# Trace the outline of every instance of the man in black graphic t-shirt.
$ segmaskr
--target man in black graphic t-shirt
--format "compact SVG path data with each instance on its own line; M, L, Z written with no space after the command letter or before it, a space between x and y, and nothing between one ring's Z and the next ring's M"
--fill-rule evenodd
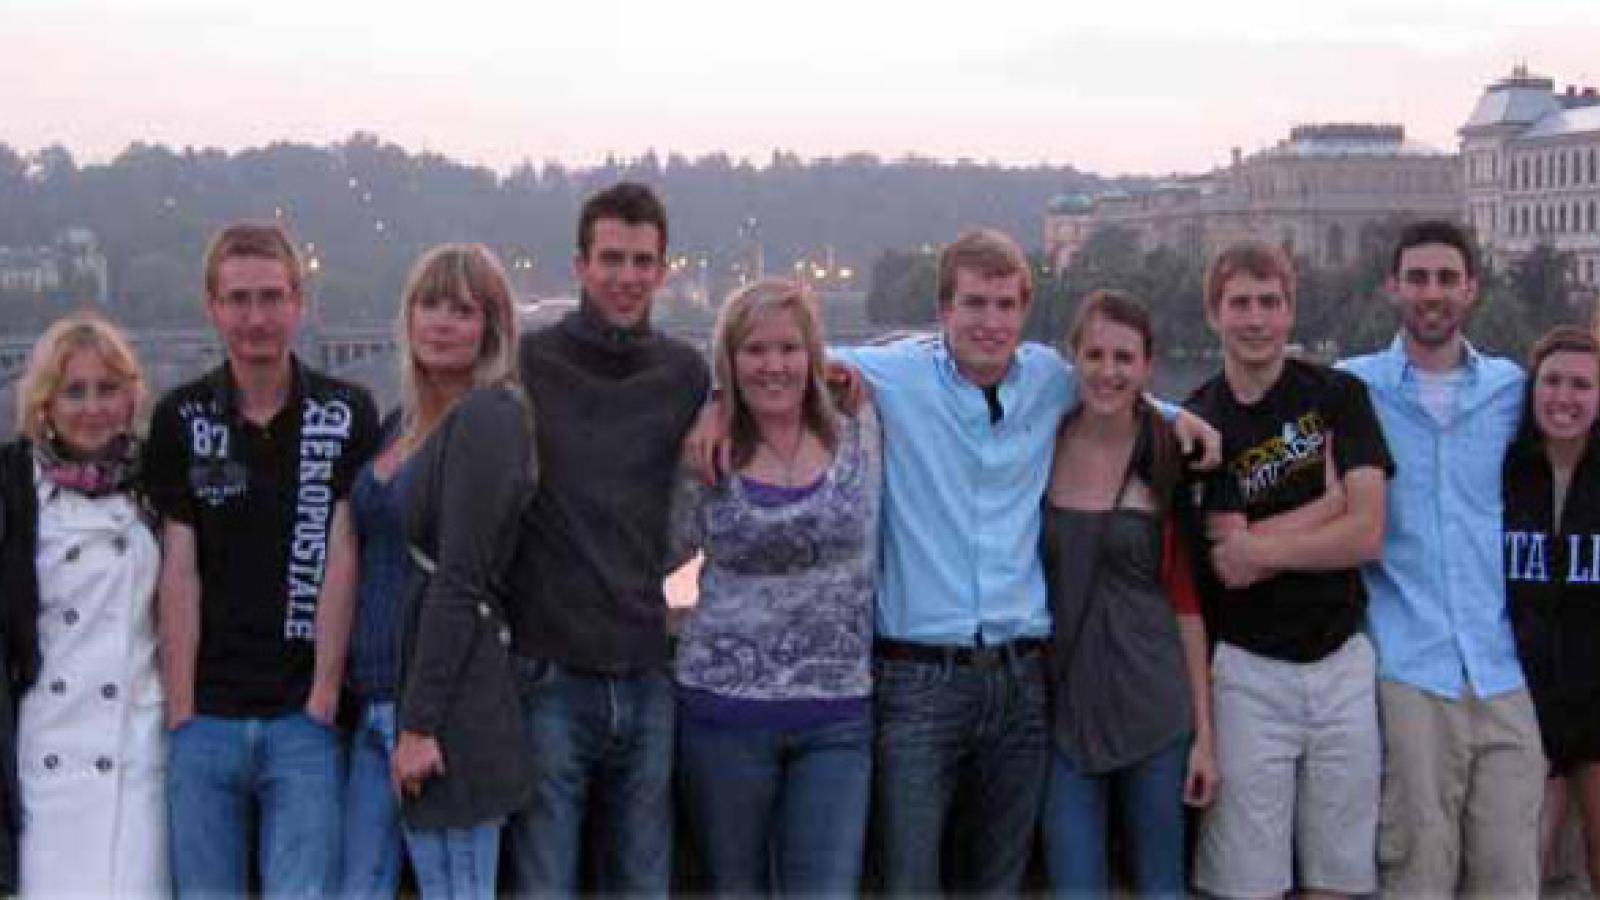
M1189 398L1188 407L1214 424L1224 437L1224 463L1207 481L1204 507L1208 513L1240 513L1251 524L1300 509L1309 514L1329 513L1345 503L1345 492L1337 483L1345 473L1367 466L1384 472L1392 468L1384 440L1362 383L1345 373L1293 359L1284 359L1278 378L1253 403L1239 400L1223 375L1210 380ZM1223 590L1211 624L1218 640L1273 658L1296 662L1313 662L1336 650L1363 625L1366 596L1356 568L1295 569L1278 561L1275 566L1263 561L1255 564L1265 577ZM1243 540L1257 541L1252 560L1282 544L1245 534L1232 544L1222 543L1241 559L1253 551L1238 549ZM1336 477L1334 491L1329 493L1329 466Z
M278 225L235 224L215 236L206 254L206 312L228 351L224 366L165 395L154 411L147 457L149 494L162 519L163 560L159 586L161 660L169 729L168 797L173 885L179 896L241 896L247 890L248 821L258 819L261 885L267 895L318 896L332 891L340 841L341 747L333 728L352 612L356 559L345 499L356 471L376 442L376 409L365 389L306 370L289 352L302 314L301 271L292 241Z
M1196 885L1220 897L1278 896L1295 887L1330 895L1370 893L1376 889L1374 858L1381 750L1375 701L1375 662L1371 646L1360 632L1366 597L1356 566L1378 554L1383 536L1385 479L1393 467L1363 383L1343 373L1285 357L1294 314L1294 274L1286 257L1275 247L1251 243L1228 247L1212 265L1206 279L1206 316L1224 344L1224 371L1193 393L1187 405L1223 434L1223 465L1206 484L1204 501L1215 577L1211 627L1219 642L1214 664L1214 717L1220 780L1218 796L1205 818L1196 865Z

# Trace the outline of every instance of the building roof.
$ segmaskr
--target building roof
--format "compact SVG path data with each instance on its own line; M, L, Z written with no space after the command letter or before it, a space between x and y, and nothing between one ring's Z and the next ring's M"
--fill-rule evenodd
M1292 129L1290 137L1266 152L1266 156L1309 158L1359 156L1446 156L1434 147L1405 137L1403 126L1387 124L1330 123L1298 126Z
M1566 109L1543 116L1533 124L1530 128L1518 135L1518 139L1536 139L1588 133L1600 135L1600 106L1588 106L1578 108Z
M1530 124L1560 109L1560 104L1547 87L1535 87L1519 82L1509 85L1504 81L1493 86L1481 96L1463 130L1501 125L1525 125Z

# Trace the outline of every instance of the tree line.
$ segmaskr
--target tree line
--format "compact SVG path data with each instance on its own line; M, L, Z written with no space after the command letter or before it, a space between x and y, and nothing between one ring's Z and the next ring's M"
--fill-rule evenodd
M1060 342L1082 297L1100 287L1130 291L1150 305L1155 318L1157 346L1168 355L1193 357L1217 345L1204 320L1202 300L1205 260L1198 255L1164 247L1143 249L1135 232L1115 225L1096 230L1062 271L1047 271L1035 257L1035 301L1026 326L1029 339ZM1392 249L1405 220L1397 218L1366 228L1353 261L1340 268L1318 268L1302 255L1295 258L1298 301L1294 338L1313 356L1329 359L1378 349L1393 338L1399 321L1383 287L1391 262ZM1555 324L1589 321L1592 298L1575 288L1573 256L1543 244L1503 268L1482 260L1478 306L1466 333L1480 349L1521 359L1537 338ZM933 321L937 256L931 247L888 249L873 262L867 302L869 317L883 325L923 326Z
M832 255L834 264L861 272L885 248L940 242L972 225L992 225L1036 243L1044 205L1055 193L1131 186L1058 165L1017 168L971 162L942 163L914 157L892 160L861 154L807 161L781 150L760 164L718 153L691 159L678 154L615 158L589 169L527 162L506 174L425 152L412 152L371 134L357 133L341 143L323 146L287 142L235 152L135 143L107 163L81 164L61 145L24 154L0 142L0 247L46 246L66 227L91 229L109 262L111 313L134 326L198 324L199 260L207 236L221 223L238 218L283 219L318 261L312 289L323 321L346 323L388 321L409 265L427 245L467 239L494 246L529 292L554 292L568 288L576 211L587 193L624 177L650 183L664 195L671 216L672 250L692 257L694 266L720 287L758 244L769 271L788 272L793 261ZM75 284L49 296L4 296L9 331L37 325L83 297Z

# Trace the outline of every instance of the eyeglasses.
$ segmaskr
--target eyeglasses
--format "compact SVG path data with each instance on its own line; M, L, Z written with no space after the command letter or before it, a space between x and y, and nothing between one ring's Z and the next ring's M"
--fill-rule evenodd
M1416 288L1427 288L1430 283L1446 289L1457 287L1466 279L1461 270L1445 268L1430 270L1422 268L1408 268L1401 273L1401 279L1406 285Z
M247 290L230 291L215 298L214 302L218 305L231 310L241 312L254 308L263 312L273 312L290 303L292 298L291 293L275 288L269 288L255 291Z

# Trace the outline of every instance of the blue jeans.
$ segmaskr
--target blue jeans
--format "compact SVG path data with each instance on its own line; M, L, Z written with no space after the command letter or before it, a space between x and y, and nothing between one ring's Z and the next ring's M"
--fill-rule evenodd
M1146 759L1112 772L1092 775L1080 772L1059 750L1053 752L1043 822L1047 868L1054 893L1060 897L1109 896L1107 857L1108 795L1116 798L1120 828L1132 865L1134 891L1139 897L1182 898L1185 892L1183 787L1190 743L1188 734Z
M541 896L573 896L578 892L584 835L592 835L600 843L589 856L597 864L596 883L583 885L598 893L665 897L669 885L671 852L671 785L674 703L670 680L662 673L623 677L582 674L549 662L512 657L521 682L523 712L531 740L535 777L530 805L512 817L507 828L514 893ZM595 819L586 823L586 811Z
M872 751L870 717L865 714L843 721L796 730L724 727L680 719L677 763L689 819L706 871L706 891L720 895L852 896L858 893L870 793Z
M397 734L395 703L391 702L365 702L351 742L349 774L344 791L344 861L338 895L347 898L381 898L393 900L399 885L402 843L410 859L421 895L426 898L493 898L501 822L496 821L471 828L413 829L403 826L390 777L390 762Z
M1042 654L1035 653L984 667L881 659L875 660L876 774L874 792L880 865L886 891L897 894L1015 894L1020 892L1033 842L1049 759L1046 676ZM945 848L953 854L949 866L942 863ZM941 870L949 873L951 884L941 885Z
M232 719L198 715L170 733L167 784L172 874L176 896L242 896L246 890L251 819L258 819L261 886L266 897L324 897L333 890L340 850L339 801L343 760L338 734L299 710L272 718Z

